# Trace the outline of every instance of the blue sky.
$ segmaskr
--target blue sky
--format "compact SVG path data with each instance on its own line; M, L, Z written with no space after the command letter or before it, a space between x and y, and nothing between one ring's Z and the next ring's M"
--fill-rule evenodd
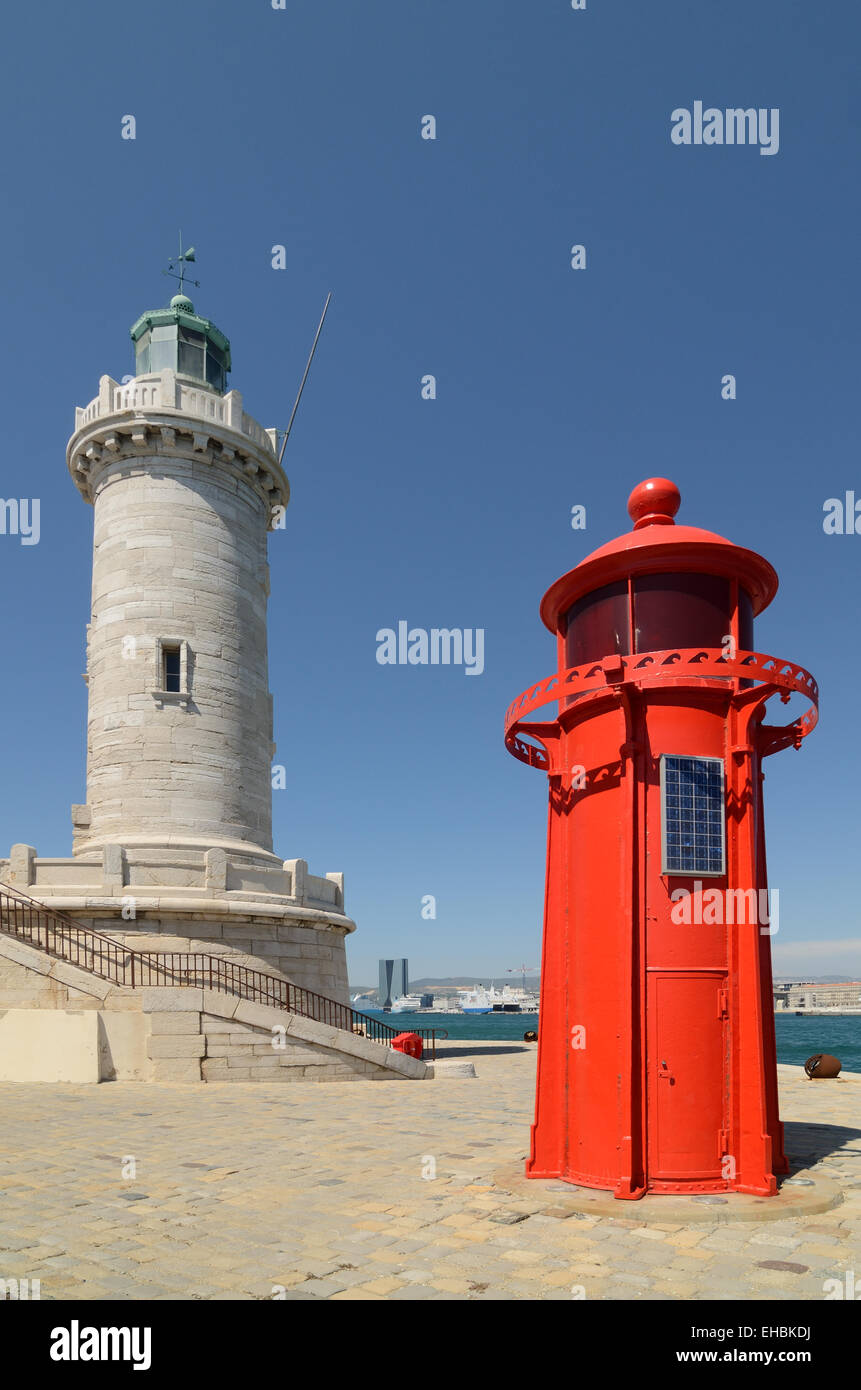
M0 535L4 737L0 847L25 840L46 856L70 853L69 805L85 796L84 627L88 617L92 518L65 473L64 445L101 375L133 371L128 328L143 310L166 303L172 284L160 275L181 228L198 249L196 305L232 339L233 384L262 424L284 426L326 291L335 292L328 322L285 463L294 490L286 528L271 537L270 659L278 744L288 789L274 794L276 849L320 873L341 868L358 930L348 946L353 982L374 981L378 955L408 955L412 974L496 975L539 960L547 783L504 753L501 720L511 698L553 669L555 643L537 619L540 595L557 576L628 525L624 503L633 484L654 473L674 478L683 493L681 518L762 551L779 570L781 592L757 626L757 649L803 662L821 682L822 721L805 748L769 760L766 786L770 881L780 892L779 971L861 973L855 866L858 858L857 607L861 536L825 536L822 503L861 486L857 438L859 206L857 68L861 18L851 2L589 0L581 13L562 0L289 0L283 12L264 0L48 4L8 12L3 78L6 403L1 495L41 499L40 544ZM671 111L694 104L780 108L780 150L771 158L750 147L676 147L670 140ZM413 626L485 629L485 670L379 666L374 634L402 618ZM587 269L570 269L571 244L587 246ZM569 527L573 504L587 506L586 532ZM423 374L437 376L437 400L420 399ZM720 399L723 374L737 376L737 400ZM436 895L437 920L421 920L422 895ZM287 270L271 269L272 245L287 246ZM423 115L437 117L437 140L419 138ZM123 115L136 116L137 139L121 140Z

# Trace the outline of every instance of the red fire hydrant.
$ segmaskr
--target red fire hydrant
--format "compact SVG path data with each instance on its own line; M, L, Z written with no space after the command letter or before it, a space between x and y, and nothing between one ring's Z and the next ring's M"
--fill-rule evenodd
M774 598L778 577L765 559L710 532L673 523L681 497L667 479L650 479L635 488L628 503L634 530L601 547L553 585L542 600L541 617L557 640L557 673L524 691L506 713L506 746L515 757L548 773L550 799L535 1120L527 1172L533 1178L558 1178L632 1199L651 1193L776 1193L776 1175L787 1170L778 1111L770 943L777 922L767 890L762 788L764 757L800 742L816 726L818 690L812 675L798 665L754 651L753 620ZM804 715L781 727L763 722L766 703L777 693L785 703L795 692L813 701ZM532 713L549 704L557 709L550 722L531 722Z

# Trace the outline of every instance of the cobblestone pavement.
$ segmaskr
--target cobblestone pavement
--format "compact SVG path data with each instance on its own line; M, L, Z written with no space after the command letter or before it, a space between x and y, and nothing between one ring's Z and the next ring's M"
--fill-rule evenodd
M501 1043L473 1050L477 1080L226 1085L104 1084L98 1086L0 1085L0 1279L39 1279L42 1299L221 1299L320 1298L336 1300L571 1299L576 1286L587 1299L823 1299L823 1282L854 1272L861 1289L861 1081L808 1083L799 1069L781 1068L782 1110L795 1167L817 1166L846 1183L846 1201L831 1212L797 1220L694 1225L637 1224L625 1203L625 1219L572 1216L551 1191L509 1195L493 1189L493 1171L525 1155L532 1110L535 1051Z

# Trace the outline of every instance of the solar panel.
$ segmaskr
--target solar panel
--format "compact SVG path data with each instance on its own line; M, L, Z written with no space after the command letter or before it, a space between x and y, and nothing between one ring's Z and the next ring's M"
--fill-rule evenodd
M662 830L662 874L721 876L725 871L725 803L723 762L719 759L661 755Z

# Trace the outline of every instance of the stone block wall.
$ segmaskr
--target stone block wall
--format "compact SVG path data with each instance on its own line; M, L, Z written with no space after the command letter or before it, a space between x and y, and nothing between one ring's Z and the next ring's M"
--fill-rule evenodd
M76 920L137 951L201 953L224 957L233 963L281 977L300 987L343 1003L349 1003L349 993L344 932L338 929L302 923L277 925L269 918L243 923L193 918L147 917L136 922L83 918L76 915Z
M298 986L346 1004L349 996L345 942L355 923L344 915L344 875L334 872L321 879L310 874L303 859L257 863L252 856L231 856L218 847L205 852L149 849L129 851L111 842L97 852L73 859L41 859L31 845L15 844L8 859L0 861L0 885L7 883L91 929L138 950L160 952L198 952L231 957L237 964L286 978ZM241 889L236 881L242 876L249 881Z
M87 804L91 811L90 845L118 833L193 835L242 841L271 850L271 803L272 701L268 685L266 615L268 583L266 540L269 512L261 490L245 479L233 450L209 445L209 440L154 422L139 426L139 437L116 434L94 470L93 608L88 640L89 694ZM176 695L163 690L161 643L178 644L182 653L182 690Z
M135 991L126 991L62 961L56 960L22 942L0 934L0 1008L99 1010L106 1008L116 1011L140 1010L140 999Z
M0 933L0 1048L4 1052L5 1079L57 1081L70 1080L72 1075L65 1068L64 1050L80 1054L79 1034L82 1016L91 1015L95 1050L92 1059L92 1080L151 1080L152 1068L144 1043L149 1028L141 1012L141 991L123 989ZM40 1026L36 1016L41 1013L52 1015ZM89 1079L82 1071L78 1079Z

